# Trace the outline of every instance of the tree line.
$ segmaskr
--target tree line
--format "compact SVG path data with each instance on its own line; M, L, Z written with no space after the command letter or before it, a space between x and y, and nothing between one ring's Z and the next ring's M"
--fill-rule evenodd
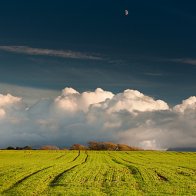
M113 151L135 151L144 150L138 147L132 146L131 146L124 144L116 144L112 142L102 142L94 141L90 141L86 144L88 145L77 144L79 143L75 144L74 144L68 148L60 148L56 146L52 145L47 145L41 146L38 150L90 150ZM10 146L5 149L10 150L35 150L37 149L34 149L30 146L18 147L14 147Z

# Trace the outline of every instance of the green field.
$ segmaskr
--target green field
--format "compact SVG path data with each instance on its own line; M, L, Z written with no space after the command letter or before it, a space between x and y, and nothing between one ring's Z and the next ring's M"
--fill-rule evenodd
M121 195L125 196L130 195L196 195L196 153L165 152L151 151L115 152L116 151L65 151L61 150L57 151L12 151L0 150L0 195L29 195L85 195Z

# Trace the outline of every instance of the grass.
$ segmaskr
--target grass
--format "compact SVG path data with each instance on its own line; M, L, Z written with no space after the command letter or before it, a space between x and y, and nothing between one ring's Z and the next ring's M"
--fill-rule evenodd
M84 195L118 195L179 195L196 195L196 153L165 152L151 151L118 152L114 151L56 151L10 151L2 150L0 153L0 195L11 195L15 196L20 195Z

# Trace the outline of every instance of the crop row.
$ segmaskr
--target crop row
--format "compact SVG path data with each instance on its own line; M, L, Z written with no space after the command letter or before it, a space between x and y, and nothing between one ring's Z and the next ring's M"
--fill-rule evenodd
M190 153L161 152L153 151L129 152L99 151L0 151L0 194L3 195L86 195L163 195L167 194L180 195L196 195L196 153Z

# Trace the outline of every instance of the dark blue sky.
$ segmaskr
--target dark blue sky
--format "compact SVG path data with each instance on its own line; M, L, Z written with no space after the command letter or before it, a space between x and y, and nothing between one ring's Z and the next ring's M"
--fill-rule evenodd
M151 96L165 100L172 104L176 103L196 93L196 37L196 1L158 0L83 0L19 0L15 1L11 0L0 0L0 46L7 46L11 47L16 46L24 46L38 50L35 55L25 52L11 51L4 48L0 47L0 83L7 84L45 89L60 90L66 86L70 86L80 91L94 89L98 87L115 92L119 92L127 88L136 89ZM72 58L55 55L48 55L38 54L45 49L56 51L68 51L77 52L90 56L97 56L101 59L83 58ZM124 13L125 8L129 10L129 16L125 18Z

